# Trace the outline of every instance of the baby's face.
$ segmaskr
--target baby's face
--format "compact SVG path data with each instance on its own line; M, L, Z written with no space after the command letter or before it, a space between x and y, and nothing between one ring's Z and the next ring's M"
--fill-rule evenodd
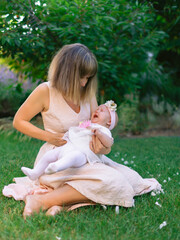
M92 115L91 120L92 123L96 123L101 125L107 127L107 124L110 123L111 119L111 118L108 108L104 105L100 105Z

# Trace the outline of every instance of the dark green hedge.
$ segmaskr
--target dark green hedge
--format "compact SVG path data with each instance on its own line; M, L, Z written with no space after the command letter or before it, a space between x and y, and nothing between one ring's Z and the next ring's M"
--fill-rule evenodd
M163 95L163 86L167 83L167 77L164 77L163 68L157 64L156 57L159 51L160 44L167 35L162 31L155 29L155 13L153 7L145 3L140 4L138 1L116 0L76 0L72 1L58 0L46 0L38 2L38 1L15 0L1 1L0 12L0 46L1 44L0 57L6 57L11 56L13 59L11 64L21 71L32 76L36 79L46 80L48 66L55 52L65 44L79 42L85 44L93 51L97 58L99 63L99 92L106 99L114 99L117 103L121 102L126 94L131 93L139 94L141 88L143 91L144 83L148 79L148 91L153 94L156 94L156 89L159 95Z

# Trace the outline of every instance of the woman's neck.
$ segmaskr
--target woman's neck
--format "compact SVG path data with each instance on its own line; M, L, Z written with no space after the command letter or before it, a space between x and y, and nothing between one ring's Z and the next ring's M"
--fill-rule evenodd
M80 111L80 105L78 104L73 103L70 99L69 101L65 96L64 98L66 102L73 110L74 111L77 113L81 112Z

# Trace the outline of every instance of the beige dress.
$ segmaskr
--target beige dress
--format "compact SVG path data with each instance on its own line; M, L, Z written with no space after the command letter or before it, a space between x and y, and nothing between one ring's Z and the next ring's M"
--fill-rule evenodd
M89 199L97 203L108 205L117 205L127 207L132 207L134 203L133 199L135 195L139 195L154 190L161 190L161 185L154 179L144 179L135 171L123 165L114 162L105 156L103 156L103 161L106 164L100 163L96 163L92 165L87 164L79 168L71 168L49 175L44 175L39 178L39 182L33 182L26 177L22 178L15 178L15 183L4 187L3 192L4 196L13 197L17 200L24 200L26 195L47 192L49 187L55 189L67 184L74 188ZM53 88L48 84L50 95L50 102L49 111L42 113L45 131L46 130L56 133L65 132L72 126L77 126L79 122L90 118L90 104L81 104L79 113L74 112L66 102L62 96L57 90ZM48 151L56 147L46 142L41 148L37 156L35 163L36 164L43 155Z

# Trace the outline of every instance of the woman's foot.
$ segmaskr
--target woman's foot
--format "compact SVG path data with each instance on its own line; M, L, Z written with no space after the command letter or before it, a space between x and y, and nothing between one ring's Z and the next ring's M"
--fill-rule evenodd
M25 206L23 214L24 219L26 219L27 216L31 216L33 213L37 213L41 210L40 209L44 210L46 209L43 205L41 201L41 196L39 195L28 195L26 198L25 202Z
M46 211L46 216L54 216L58 214L59 213L64 210L62 206L54 206L50 208L49 208L47 212Z

